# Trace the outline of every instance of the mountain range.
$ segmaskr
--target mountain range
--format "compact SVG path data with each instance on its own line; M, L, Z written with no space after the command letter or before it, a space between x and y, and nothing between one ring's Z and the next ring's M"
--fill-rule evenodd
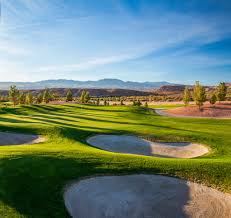
M58 80L47 80L35 82L0 82L0 89L3 90L7 90L12 85L16 85L18 89L28 90L31 89L42 89L47 87L48 88L99 88L106 89L104 88L117 89L121 89L142 90L147 90L151 89L158 88L164 85L177 85L175 84L164 81L158 82L140 82L124 81L117 79L103 79L95 81L84 81L70 80L60 79Z

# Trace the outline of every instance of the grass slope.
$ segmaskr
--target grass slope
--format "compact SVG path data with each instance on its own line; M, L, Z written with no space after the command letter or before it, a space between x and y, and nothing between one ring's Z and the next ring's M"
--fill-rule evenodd
M224 191L231 192L231 120L176 118L162 117L141 108L121 106L108 107L98 106L62 105L39 105L0 109L0 131L9 131L41 134L47 137L48 141L44 143L27 146L0 146L0 217L29 217L37 218L68 217L63 201L63 188L68 182L88 176L100 174L118 174L141 173L164 174L196 181L217 188ZM86 138L97 133L120 134L136 134L141 136L164 141L188 141L204 143L210 146L212 151L209 155L193 159L172 159L113 153L97 149L86 144Z

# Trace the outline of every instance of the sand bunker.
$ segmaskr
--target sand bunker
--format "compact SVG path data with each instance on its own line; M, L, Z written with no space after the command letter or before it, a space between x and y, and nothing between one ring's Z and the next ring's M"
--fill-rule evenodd
M33 144L43 142L45 141L45 138L41 137L37 135L17 134L19 133L0 132L0 146L7 145L14 145L29 144Z
M87 139L87 142L92 145L108 151L123 153L137 154L151 156L173 157L178 158L191 158L200 156L208 153L208 148L202 145L193 143L162 143L152 142L134 136L120 135L97 135Z
M220 192L202 185L170 177L153 175L129 175L125 176L105 176L86 179L71 185L67 187L64 196L65 204L68 211L73 218L104 218L108 217L113 218L117 217L124 218L156 217L161 218L172 218L187 217L196 218L200 217L207 218L213 217L226 218L231 217L231 195Z

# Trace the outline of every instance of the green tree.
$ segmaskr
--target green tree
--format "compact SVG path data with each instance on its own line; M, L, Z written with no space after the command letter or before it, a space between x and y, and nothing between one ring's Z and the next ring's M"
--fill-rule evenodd
M69 89L66 96L66 100L67 102L72 101L73 101L73 93L71 89Z
M28 92L26 96L26 104L30 104L29 105L33 104L33 96L31 92Z
M141 106L142 104L139 99L137 102L137 106Z
M217 90L217 99L220 103L220 101L224 101L226 97L227 93L227 87L224 82L222 82L218 85Z
M22 105L26 103L26 96L24 92L21 92L19 95L19 103Z
M87 91L85 95L85 103L88 103L90 100L90 95L88 91Z
M10 85L9 96L14 106L15 107L18 103L19 91L15 85L11 86Z
M81 103L85 103L85 99L86 91L84 89L81 94L80 101Z
M100 104L100 100L101 99L97 98L96 105L99 106Z
M196 104L199 108L201 111L201 108L206 100L206 96L205 89L203 86L201 86L199 81L196 81L194 88L193 94L194 100Z
M43 102L48 103L50 102L51 98L51 94L49 89L47 87L44 91L43 96Z
M185 106L189 106L188 105L190 101L190 97L191 99L190 94L190 92L188 87L185 87L184 91L183 100Z
M60 95L58 91L54 92L51 94L51 99L57 101L61 100L60 99Z
M136 100L138 101L134 100L133 102L133 106L141 106L143 104L139 101L141 100Z
M148 104L146 100L144 107L145 105L145 108L148 108Z
M122 107L124 104L123 99L121 99L120 104Z
M216 93L213 93L210 99L210 104L213 105L216 103L217 99Z
M107 102L108 101L104 100L104 106L107 106Z
M36 102L37 104L41 104L43 101L43 93L41 92L37 95Z

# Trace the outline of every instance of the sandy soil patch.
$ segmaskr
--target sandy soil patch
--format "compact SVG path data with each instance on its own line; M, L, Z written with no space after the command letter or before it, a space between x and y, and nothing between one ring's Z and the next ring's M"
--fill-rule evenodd
M105 176L86 179L73 184L67 187L64 194L65 205L70 215L75 218L114 218L118 217L123 218L136 218L145 217L172 218L187 217L196 218L200 217L207 218L217 217L222 218L226 218L231 217L231 195L223 193L202 185L170 177L154 175L129 175L125 176Z
M205 104L202 108L202 110L199 110L197 106L194 105L194 106L183 107L166 110L156 110L156 114L157 113L160 115L168 116L181 117L199 117L218 118L231 118L231 104L230 102L228 103L223 103L214 105L216 106L212 106L209 104Z
M45 138L42 137L37 135L19 134L18 133L0 132L0 146L7 145L14 145L29 144L33 144L40 143L45 141Z
M124 153L137 154L151 156L173 157L178 158L191 158L200 156L209 152L208 148L203 145L199 144L183 142L181 143L167 143L151 142L147 140L142 139L135 136L121 135L97 135L87 139L87 142L92 145L101 149L114 152Z

